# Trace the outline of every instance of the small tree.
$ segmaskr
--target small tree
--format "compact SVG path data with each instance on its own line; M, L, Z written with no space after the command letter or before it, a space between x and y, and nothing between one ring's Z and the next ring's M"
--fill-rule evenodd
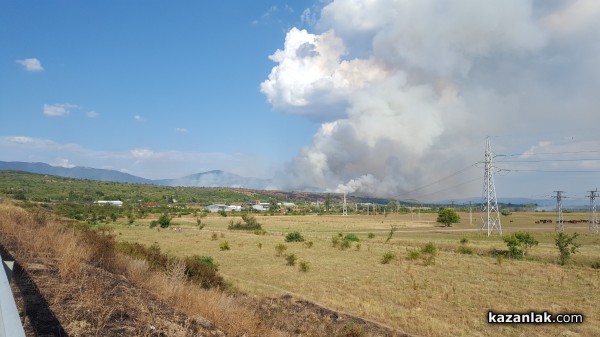
M523 258L526 254L527 250L532 247L538 245L538 241L529 233L523 232L517 232L503 237L503 239L509 249L510 253L513 258L519 259Z
M454 209L448 208L441 208L438 212L438 216L436 221L443 224L447 227L450 227L453 223L457 223L460 222L460 217L456 212Z
M574 233L571 235L562 232L557 235L555 239L555 244L559 250L560 255L559 257L560 265L564 265L570 258L570 255L577 253L577 249L582 245L573 241L578 237L578 233Z
M166 214L162 214L158 220L158 224L159 224L161 228L167 228L170 226L171 218Z

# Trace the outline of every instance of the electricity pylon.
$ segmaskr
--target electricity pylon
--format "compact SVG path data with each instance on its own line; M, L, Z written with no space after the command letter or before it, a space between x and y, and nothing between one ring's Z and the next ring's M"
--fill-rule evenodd
M589 191L590 193L589 197L590 199L590 219L589 223L590 227L590 232L593 234L598 234L599 230L598 229L598 221L596 213L596 207L595 200L597 196L598 198L598 194L597 190L593 190L595 191Z
M482 224L481 231L487 231L487 235L489 236L496 230L502 236L502 231L499 211L497 201L494 179L493 178L493 154L491 148L489 137L486 142L485 158L484 163L483 201L481 215Z

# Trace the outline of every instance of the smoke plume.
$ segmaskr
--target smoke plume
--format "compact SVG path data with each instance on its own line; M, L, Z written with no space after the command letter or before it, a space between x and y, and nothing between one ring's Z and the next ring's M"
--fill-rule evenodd
M428 198L424 192L413 194L408 192L476 163L483 157L484 140L487 135L507 137L518 135L521 147L526 149L548 137L543 131L545 123L560 123L561 109L570 104L577 104L577 120L563 132L575 132L595 118L594 109L598 102L599 77L589 73L589 69L600 69L597 31L600 20L600 7L592 0L572 1L565 3L518 0L486 2L479 1L407 0L336 0L322 8L319 19L310 30L293 28L287 33L283 48L269 57L277 64L260 87L275 110L307 116L322 123L309 145L303 148L278 177L281 187L297 189L323 189L337 192L360 193L387 197ZM464 190L475 195L480 186L464 185ZM482 174L475 170L465 180Z

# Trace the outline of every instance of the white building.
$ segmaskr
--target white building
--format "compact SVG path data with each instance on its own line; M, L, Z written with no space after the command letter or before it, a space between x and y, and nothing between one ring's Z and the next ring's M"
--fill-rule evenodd
M238 212L242 210L242 209L240 205L235 205L217 204L213 204L208 206L205 208L208 212L214 213L223 211L228 212L232 211L234 212L238 211Z
M95 203L99 205L107 205L119 207L122 207L123 203L122 201L116 200L99 200L95 202Z

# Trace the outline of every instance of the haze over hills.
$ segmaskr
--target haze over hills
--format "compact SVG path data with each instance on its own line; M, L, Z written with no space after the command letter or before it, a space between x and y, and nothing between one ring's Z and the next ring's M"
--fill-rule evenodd
M69 178L139 184L149 184L167 186L198 187L216 187L239 188L258 190L271 190L273 185L272 180L246 177L220 170L215 170L193 174L174 179L165 179L151 180L115 170L84 167L57 167L45 163L13 162L0 161L0 170L9 170L51 175ZM556 201L549 195L546 199L535 198L537 199L519 197L511 198L498 198L499 202L505 204L536 204L538 210L549 211L555 209ZM435 203L444 204L467 205L470 201L476 210L482 201L481 197L472 197L448 200L439 200ZM562 201L565 207L576 208L585 208L588 203L587 199L577 198L569 198ZM363 197L360 202L370 202L368 197ZM407 202L418 204L422 202L415 200Z
M224 187L258 189L268 189L272 184L270 180L266 179L250 178L219 170L198 173L174 179L169 179L153 180L135 176L130 174L114 170L83 167L58 167L43 163L13 162L8 162L0 161L0 170L10 170L52 175L70 178L140 184L151 184L169 186L202 187Z

